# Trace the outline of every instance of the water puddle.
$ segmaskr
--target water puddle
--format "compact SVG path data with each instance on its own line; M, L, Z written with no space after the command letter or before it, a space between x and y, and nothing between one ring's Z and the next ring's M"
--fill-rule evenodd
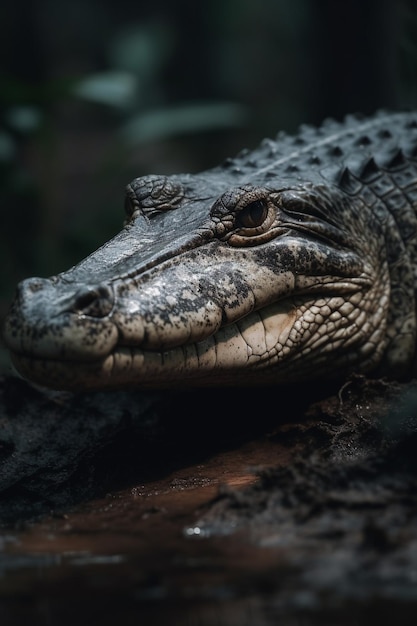
M94 609L100 613L100 624L147 623L146 618L157 624L209 624L216 614L216 623L235 623L221 620L223 608L232 619L235 603L239 614L240 581L246 581L248 571L252 580L276 561L271 552L261 551L238 539L213 538L208 541L193 540L199 535L194 525L200 511L223 489L244 487L257 481L257 469L288 462L289 451L271 438L265 437L235 449L216 453L199 463L180 468L159 479L137 484L28 525L18 532L0 535L0 607L5 609L1 624L88 624ZM82 611L71 602L74 597L84 605ZM214 613L211 604L214 600L221 604Z

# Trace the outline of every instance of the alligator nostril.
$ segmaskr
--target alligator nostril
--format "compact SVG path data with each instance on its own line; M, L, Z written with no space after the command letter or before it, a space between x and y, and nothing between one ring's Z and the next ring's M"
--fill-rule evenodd
M112 311L113 305L113 294L111 289L105 285L94 286L87 286L79 290L76 294L73 309L76 312L93 317L105 317Z

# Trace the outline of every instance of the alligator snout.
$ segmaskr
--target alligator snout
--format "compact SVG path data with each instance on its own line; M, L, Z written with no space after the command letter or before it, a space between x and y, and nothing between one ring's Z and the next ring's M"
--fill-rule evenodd
M17 287L16 299L23 309L30 308L31 313L36 319L37 313L42 315L48 311L48 306L54 305L53 318L58 314L71 313L96 318L103 318L111 314L114 306L114 297L113 290L107 284L74 286L69 284L63 291L61 282L58 290L56 286L57 282L55 278L47 279L34 277L23 280Z
M13 353L42 358L71 359L77 358L90 359L106 355L112 350L117 340L117 331L111 318L114 305L114 296L112 288L106 284L92 285L82 285L65 281L61 278L53 277L49 279L39 278L29 278L18 284L16 296L5 322L4 333L5 343Z

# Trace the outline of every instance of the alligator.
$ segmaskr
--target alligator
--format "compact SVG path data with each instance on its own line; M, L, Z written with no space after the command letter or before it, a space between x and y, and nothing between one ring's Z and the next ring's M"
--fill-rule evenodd
M392 113L380 111L372 116L349 115L341 121L326 119L320 127L303 125L294 136L280 132L275 140L265 139L254 151L245 150L217 167L198 174L152 175L137 178L126 187L124 228L112 239L71 269L50 278L28 278L19 284L4 325L4 337L16 370L24 377L47 387L69 390L270 385L346 377L352 372L401 378L413 375L415 369L417 258L417 112Z

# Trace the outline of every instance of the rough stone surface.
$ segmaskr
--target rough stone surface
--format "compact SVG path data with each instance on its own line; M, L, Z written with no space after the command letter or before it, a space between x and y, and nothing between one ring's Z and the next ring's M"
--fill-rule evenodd
M121 456L125 446L125 461L128 462L131 452L129 441L133 438L144 445L148 436L154 436L154 430L157 426L159 400L152 394L119 393L113 394L94 393L82 395L58 393L37 389L21 379L4 377L0 382L0 507L0 522L24 519L93 495L100 490L100 485L108 483L114 457ZM122 472L115 467L115 477Z

